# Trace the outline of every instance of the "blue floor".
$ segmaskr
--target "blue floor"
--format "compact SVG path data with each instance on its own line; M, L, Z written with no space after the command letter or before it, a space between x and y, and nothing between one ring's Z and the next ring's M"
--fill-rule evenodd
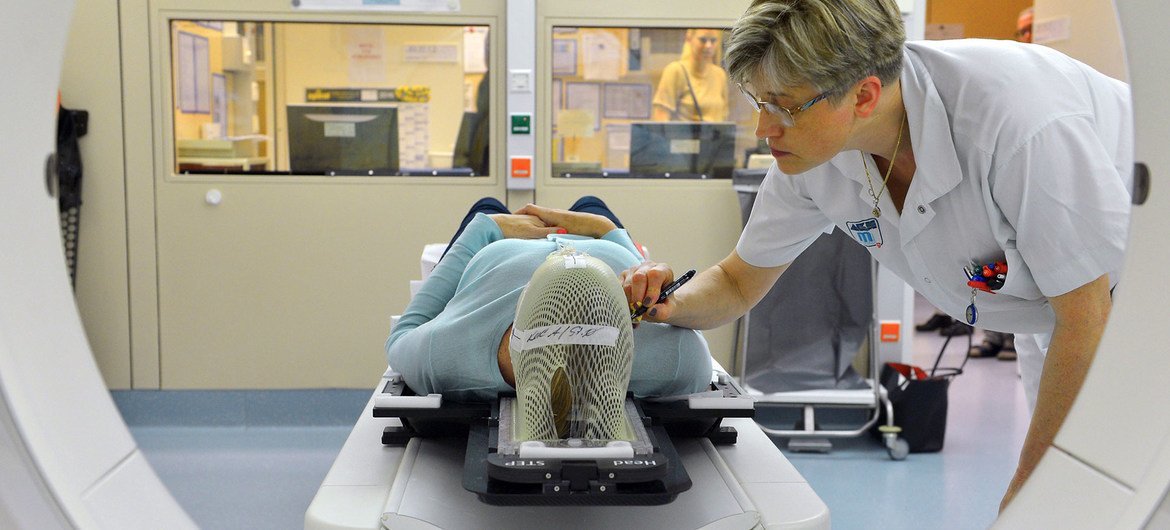
M299 426L295 427L133 427L132 431L142 451L175 497L202 529L294 529L303 527L304 513L352 426Z
M1016 363L987 358L968 361L964 374L954 380L950 387L947 429L944 448L941 452L912 454L901 462L889 459L882 445L870 437L835 441L833 452L826 454L795 453L784 450L785 454L830 508L835 529L986 529L996 517L1002 494L1011 478L1026 431L1028 418L1023 392L1016 373ZM930 366L942 341L934 334L918 339L916 364ZM966 351L966 340L951 342L947 359L961 362L960 352Z
M372 390L241 391L116 391L112 394L142 452L174 496L201 529L302 529L304 513L371 394Z
M188 392L115 391L113 395L143 453L178 501L202 529L301 529L304 513L369 395L369 390L322 390L318 391ZM994 520L1002 493L1010 479L1027 426L1027 413L1014 362L975 358L969 362L965 373L951 384L946 444L940 453L912 454L902 462L891 461L881 443L868 437L834 441L834 450L826 454L784 452L829 507L835 529L984 529ZM917 334L915 362L929 366L943 341L935 334ZM965 340L952 342L943 365L958 364L967 345ZM924 321L932 309L920 303L915 320Z

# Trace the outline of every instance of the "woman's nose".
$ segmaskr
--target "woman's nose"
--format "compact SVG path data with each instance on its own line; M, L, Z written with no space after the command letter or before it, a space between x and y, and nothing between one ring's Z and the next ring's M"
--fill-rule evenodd
M759 110L757 117L757 125L755 131L756 138L763 138L781 136L783 135L784 129L778 117L775 116L765 110Z

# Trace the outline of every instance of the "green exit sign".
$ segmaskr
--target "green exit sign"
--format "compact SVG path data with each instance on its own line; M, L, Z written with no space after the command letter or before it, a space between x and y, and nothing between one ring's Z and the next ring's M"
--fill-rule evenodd
M531 114L511 114L511 134L531 134Z

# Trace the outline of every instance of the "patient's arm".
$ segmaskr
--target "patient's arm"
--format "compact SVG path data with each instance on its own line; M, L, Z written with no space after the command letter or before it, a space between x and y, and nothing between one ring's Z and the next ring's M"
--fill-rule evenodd
M716 265L698 274L663 303L652 305L644 318L649 321L663 322L694 329L710 329L727 323L744 314L764 296L788 266L787 264L776 267L764 268L747 264L734 250L729 256ZM664 286L674 280L675 274L668 264L644 262L621 273L620 277L629 301L634 304L649 305L656 301Z
M542 238L556 231L556 227L548 227L537 217L529 215L505 214L481 215L475 217L441 260L408 306L387 342L387 350L402 335L433 319L443 310L454 295L465 270L472 257L490 243L507 238L521 238L525 239Z
M568 233L596 238L600 238L611 231L617 228L611 220L603 216L585 212L575 212L567 210L542 207L534 204L528 204L515 213L536 216L548 226L564 228Z
M540 239L557 232L558 226L547 225L538 216L518 213L516 214L493 214L488 216L499 226L504 238L533 239Z
M401 372L427 373L427 362L416 353L425 350L422 343L426 338L413 333L415 329L435 319L444 309L455 293L465 270L474 255L491 243L503 239L504 234L499 224L486 215L480 214L475 217L436 266L421 288L408 305L385 344L389 364Z
M477 215L467 227L436 266L421 288L408 305L389 340L387 347L400 335L435 318L445 307L448 301L453 297L466 266L477 252L487 245L504 237L498 225L486 215Z

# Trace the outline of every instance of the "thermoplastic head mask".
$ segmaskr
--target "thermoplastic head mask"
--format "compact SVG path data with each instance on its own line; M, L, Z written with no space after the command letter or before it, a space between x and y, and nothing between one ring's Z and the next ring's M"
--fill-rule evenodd
M516 381L517 397L515 435L518 441L575 438L594 440L631 440L632 432L625 415L624 402L632 367L633 353L632 325L625 294L613 270L602 260L565 248L552 253L536 270L520 298L509 346Z

